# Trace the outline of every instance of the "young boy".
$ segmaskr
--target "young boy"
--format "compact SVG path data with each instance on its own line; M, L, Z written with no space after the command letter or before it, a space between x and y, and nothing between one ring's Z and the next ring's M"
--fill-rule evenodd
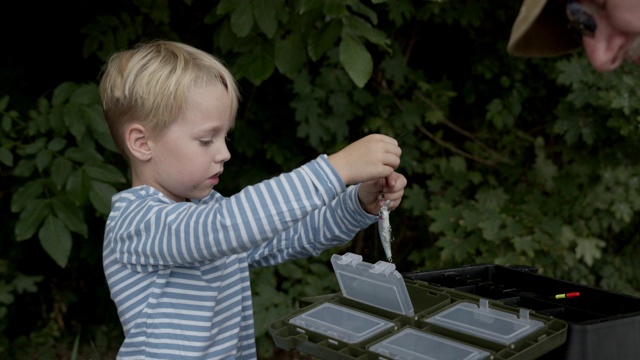
M383 135L370 135L329 156L322 155L293 171L249 187L230 197L224 197L212 189L216 185L230 156L225 140L234 123L239 97L235 81L227 69L213 56L184 44L157 40L113 55L106 64L100 84L104 113L116 145L129 161L133 187L114 196L105 232L103 259L105 275L123 327L125 338L118 355L118 359L256 359L249 273L249 267L274 265L292 259L317 255L324 250L347 243L357 232L375 222L382 199L391 201L391 210L399 205L406 185L406 178L395 171L400 161L401 150L396 140Z

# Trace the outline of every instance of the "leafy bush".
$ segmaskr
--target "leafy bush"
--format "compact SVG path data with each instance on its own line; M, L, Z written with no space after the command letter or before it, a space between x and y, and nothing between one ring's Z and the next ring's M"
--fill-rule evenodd
M229 195L247 185L290 169L322 152L329 153L368 133L379 132L397 137L404 151L400 170L410 179L402 207L392 213L394 259L400 272L482 263L534 265L545 275L631 294L640 294L640 270L633 263L640 246L638 231L640 205L638 147L640 111L637 68L626 67L612 74L595 74L581 53L554 59L517 59L505 54L506 41L520 4L504 1L311 1L224 0L206 6L188 1L150 4L140 0L126 13L105 13L83 30L86 56L104 58L115 50L149 38L180 39L222 57L240 81L244 99L231 140L232 159L217 190ZM54 349L50 339L67 339L58 344L70 350L81 332L79 354L107 354L119 345L119 325L100 270L102 232L111 194L127 186L126 164L115 151L103 120L95 83L61 83L49 98L39 98L34 109L23 115L11 109L8 95L1 99L0 175L8 205L3 206L3 256L0 268L0 328L5 334L18 320L6 316L18 297L32 300L37 292L48 292L42 317L34 316L30 333L43 339L42 349ZM264 359L274 355L267 325L290 312L298 298L338 291L326 253L317 258L293 262L252 272L259 352ZM374 227L362 231L351 244L334 252L356 252L372 263L384 257ZM38 239L42 262L53 261L62 272L51 271L45 263L26 272L15 263L24 256L25 244ZM79 308L86 299L96 299L105 314L82 321L83 312L59 309ZM4 349L29 337L28 333L0 342Z

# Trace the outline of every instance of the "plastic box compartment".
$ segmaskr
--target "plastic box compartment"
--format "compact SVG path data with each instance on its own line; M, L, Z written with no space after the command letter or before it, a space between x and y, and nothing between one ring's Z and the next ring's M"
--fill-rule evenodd
M567 341L561 346L539 358L544 359L595 360L604 359L640 359L640 298L630 296L561 280L538 274L536 267L489 265L471 265L459 268L429 271L418 271L403 274L403 278L455 291L473 298L480 297L498 301L508 306L528 308L537 313L565 321L568 325ZM557 299L555 294L580 293L577 297Z
M381 360L388 359L443 360L517 360L536 359L562 345L566 341L567 322L523 308L518 308L463 292L405 278L395 270L395 265L383 261L373 264L363 262L361 256L348 253L344 255L333 255L331 260L341 289L339 293L299 299L298 307L292 313L270 324L270 332L277 347L287 350L296 349L320 359L339 359Z
M369 351L382 355L405 359L414 359L465 360L475 360L486 359L490 357L490 353L464 344L431 334L410 328L406 328L401 330L389 337L369 347Z

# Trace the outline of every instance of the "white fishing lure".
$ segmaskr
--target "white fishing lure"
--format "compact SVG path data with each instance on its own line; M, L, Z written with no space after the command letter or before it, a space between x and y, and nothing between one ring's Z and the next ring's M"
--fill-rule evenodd
M378 227L379 231L380 239L382 243L388 262L392 262L392 257L391 244L392 240L391 233L391 228L389 218L389 206L391 202L390 200L386 200L382 205L379 212L378 221Z

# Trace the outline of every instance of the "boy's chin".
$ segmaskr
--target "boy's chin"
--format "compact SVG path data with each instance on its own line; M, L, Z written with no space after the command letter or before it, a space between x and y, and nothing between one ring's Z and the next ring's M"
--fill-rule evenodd
M205 198L209 196L213 190L213 188L208 188L210 189L204 189L200 191L189 194L191 196L188 198L195 200L200 200Z

